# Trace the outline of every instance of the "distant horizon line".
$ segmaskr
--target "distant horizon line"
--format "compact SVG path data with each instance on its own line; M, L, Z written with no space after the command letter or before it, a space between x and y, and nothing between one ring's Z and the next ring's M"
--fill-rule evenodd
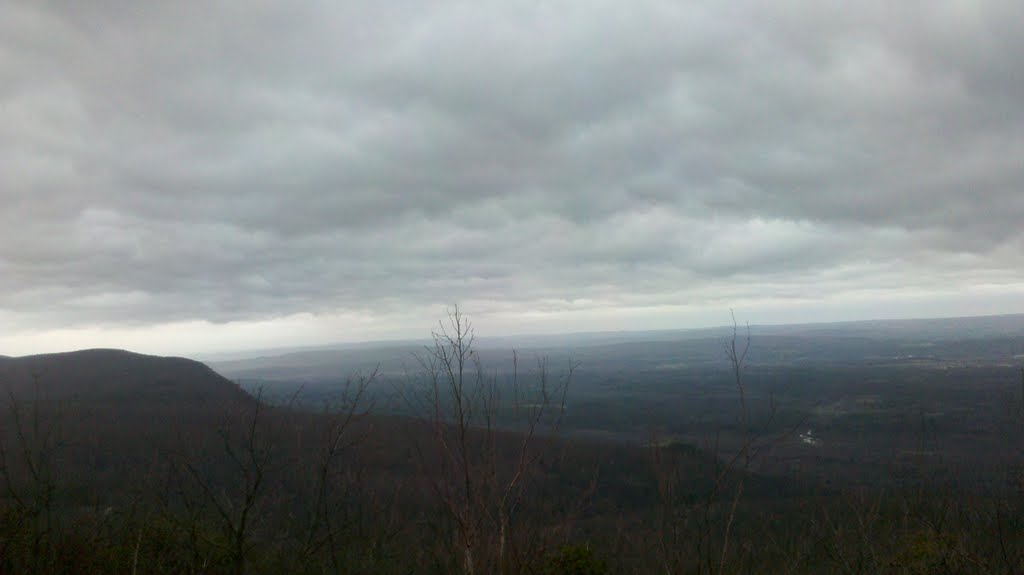
M13 359L62 353L70 353L94 350L114 350L158 357L179 357L201 361L227 361L273 357L298 353L347 349L429 344L430 337L415 338L385 338L334 342L314 345L246 348L231 351L185 354L159 354L133 351L128 348L101 346L15 355L0 354L0 358ZM545 340L578 337L603 337L619 335L664 334L728 331L735 327L729 323L696 327L570 331L560 332L524 332L477 336L479 343L489 347L489 342L519 339ZM744 330L748 327L752 329L814 327L912 322L942 322L999 318L1024 318L1024 312L968 315L894 317L879 317L860 319L809 321L783 323L775 322L748 324L737 320L736 327Z
M419 338L391 338L359 340L306 346L255 348L195 355L204 360L230 361L226 356L242 356L249 359L254 359L262 356L253 354L272 352L278 355L349 348L381 346L422 345L431 341L429 337ZM896 317L873 318L849 320L830 320L783 323L770 322L766 323L748 324L737 321L736 326L744 329L748 326L752 328L795 327L904 322L969 320L974 319L1024 317L1024 312L969 315ZM519 338L561 338L577 336L604 336L620 334L642 334L691 332L725 330L731 330L734 326L729 324L710 325L711 326L649 329L635 329L572 331L552 333L525 332L496 335L476 336L481 340L503 340Z

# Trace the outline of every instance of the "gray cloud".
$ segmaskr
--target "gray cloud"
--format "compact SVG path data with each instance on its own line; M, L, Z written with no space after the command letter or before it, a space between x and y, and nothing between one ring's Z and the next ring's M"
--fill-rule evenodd
M670 3L653 1L632 3L404 2L375 6L341 2L7 3L0 26L0 301L13 329L196 321L245 322L304 313L354 312L387 315L464 300L506 314L585 307L599 313L666 305L719 306L762 300L842 298L843 294L948 292L983 285L1024 286L1024 107L1020 2L826 5L819 3Z

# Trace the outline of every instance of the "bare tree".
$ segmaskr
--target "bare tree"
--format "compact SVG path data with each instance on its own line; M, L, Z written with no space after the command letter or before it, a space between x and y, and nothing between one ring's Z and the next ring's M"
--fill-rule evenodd
M35 572L42 572L49 559L55 525L54 508L58 488L55 459L59 446L55 414L44 412L44 401L40 384L42 373L32 372L32 397L26 401L18 398L9 386L7 395L8 403L7 408L12 429L0 431L0 473L6 498L13 503L6 526L9 532L0 546L0 557L7 557L14 540L28 536L28 548L23 550L27 555L24 566ZM2 438L11 434L12 445L8 447Z
M255 530L270 510L269 498L281 494L271 482L281 479L277 468L282 462L279 457L284 433L293 431L285 416L291 409L275 410L264 403L262 390L257 390L252 401L233 406L216 432L221 454L215 459L210 459L210 453L176 454L171 461L179 471L177 475L177 496L186 512L184 525L193 546L194 561L209 561L198 550L200 546L216 549L221 557L226 557L232 572L240 575L246 572ZM214 537L203 527L208 515L212 515L212 524L218 526L218 536ZM297 393L288 403L288 409L294 404Z
M760 457L766 450L794 433L801 423L789 426L776 433L771 433L778 411L773 396L769 396L768 413L762 424L755 426L751 416L745 375L751 342L749 324L742 335L734 315L731 336L725 343L725 356L729 363L730 378L736 390L739 410L737 418L740 430L738 445L730 449L723 447L720 434L716 434L711 451L715 465L711 486L696 503L688 503L690 495L679 486L685 481L685 469L667 453L666 442L653 433L649 441L650 454L659 500L657 511L660 535L658 549L664 571L669 575L685 570L686 558L691 558L696 565L697 572L711 574L724 572L732 550L734 524L746 487L747 477ZM692 538L693 550L692 555L683 550L683 545L687 537Z
M341 560L338 555L339 539L347 525L339 524L338 516L341 512L338 491L344 491L353 478L352 469L345 465L345 453L360 441L361 435L353 430L354 424L368 414L374 403L366 400L367 390L378 377L379 367L366 375L358 374L346 381L337 397L326 402L317 426L316 451L312 476L314 481L310 506L310 514L303 539L301 553L307 560L326 550L328 562L334 572L342 572Z
M576 365L570 363L565 373L558 377L552 375L546 359L538 359L532 387L520 380L518 355L513 353L511 373L502 378L496 373L487 373L474 346L474 331L471 323L456 306L450 309L447 318L433 334L433 344L418 359L427 381L425 394L405 394L421 415L420 426L429 432L429 438L414 434L413 441L420 466L432 492L453 524L461 569L467 575L483 572L501 574L509 570L512 533L528 483L536 474L545 443L558 429L564 413L566 393Z

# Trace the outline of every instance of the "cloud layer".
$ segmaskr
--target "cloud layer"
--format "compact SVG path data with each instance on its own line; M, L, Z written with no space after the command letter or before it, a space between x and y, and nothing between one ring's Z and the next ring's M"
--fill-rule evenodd
M511 328L532 314L589 314L588 328L672 306L720 312L731 305L757 306L934 299L937 313L975 312L990 292L1024 294L1024 82L1021 2L860 3L847 9L815 2L559 2L297 2L7 2L0 27L0 315L10 333L56 329L144 330L189 322L274 324L275 318L381 318L395 334L413 317L458 300Z

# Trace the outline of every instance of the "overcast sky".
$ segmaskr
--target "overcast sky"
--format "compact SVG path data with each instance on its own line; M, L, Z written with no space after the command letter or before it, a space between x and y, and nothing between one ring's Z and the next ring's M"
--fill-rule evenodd
M485 334L689 327L729 323L729 308L751 323L1024 312L1024 2L739 2L699 1L234 2L0 1L0 355L113 345L161 354L426 336L447 305L458 302Z

